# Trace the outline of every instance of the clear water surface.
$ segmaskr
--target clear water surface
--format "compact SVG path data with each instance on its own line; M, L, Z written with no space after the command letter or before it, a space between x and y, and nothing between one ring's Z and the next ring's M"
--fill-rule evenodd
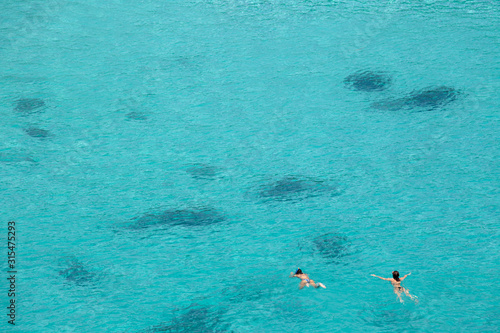
M478 0L469 1L201 0L183 1L7 0L0 3L0 111L2 116L0 154L2 225L11 219L17 222L17 325L12 327L3 315L1 327L13 332L379 332L498 331L500 314L499 171L500 7L498 1ZM412 274L404 284L420 301L399 303L389 284L369 275L389 276L393 269ZM327 286L327 290L297 289L299 280L287 278L298 266ZM8 303L6 292L2 292L2 308ZM0 261L6 277L6 256Z

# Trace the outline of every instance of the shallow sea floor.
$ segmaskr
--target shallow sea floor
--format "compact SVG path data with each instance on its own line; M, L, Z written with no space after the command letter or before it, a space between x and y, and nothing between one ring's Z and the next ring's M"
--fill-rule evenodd
M5 235L7 221L16 221L16 326L9 325L4 314L0 327L15 332L376 332L497 331L500 326L499 160L500 6L497 1L290 1L286 0L100 1L29 0L20 2L4 1L0 4L0 127L1 217ZM371 277L370 273L388 277L394 269L411 274L403 283L420 301L399 303L388 282ZM287 276L299 266L328 289L298 289L298 281ZM10 301L5 291L0 298L3 307ZM0 265L7 277L7 254Z

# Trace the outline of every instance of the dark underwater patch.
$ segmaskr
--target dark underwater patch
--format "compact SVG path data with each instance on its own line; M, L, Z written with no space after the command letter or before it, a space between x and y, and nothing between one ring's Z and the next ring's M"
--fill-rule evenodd
M401 98L402 99L390 99L374 102L371 105L372 108L384 111L393 111L404 110L405 108L405 100Z
M259 188L258 195L261 199L277 201L291 201L314 197L329 192L338 195L337 189L323 181L302 177L287 176L283 179L266 184Z
M30 114L40 112L44 110L45 104L44 100L37 98L24 98L16 101L14 108L14 111L24 114Z
M186 209L168 210L156 213L149 213L133 219L129 229L138 230L152 228L158 228L178 226L191 227L201 227L219 223L225 221L225 217L215 209L211 208L194 208L190 209Z
M381 307L377 302L377 306L370 309L366 309L360 313L360 319L370 326L376 327L385 331L395 331L400 330L407 331L408 328L411 328L422 320L423 316L419 314L400 307L390 309L390 306Z
M402 98L390 99L372 103L371 107L381 110L389 111L408 110L412 110L418 112L435 110L443 107L457 99L461 92L449 86L439 86L437 87L427 87L418 91L415 91Z
M173 318L170 322L154 326L153 326L142 332L147 333L165 332L180 333L196 333L223 332L227 332L228 325L222 321L222 311L214 311L207 307L194 305L183 310L180 314Z
M24 128L25 133L32 137L41 139L46 138L51 136L51 133L47 130L42 129L34 127Z
M451 87L443 86L438 87L428 87L421 90L412 93L405 99L405 103L408 107L413 108L418 108L433 109L437 108L442 107L456 99L459 93L458 91Z
M316 237L313 241L314 250L318 253L324 258L333 263L340 263L342 258L349 254L350 243L347 237L336 233L329 233Z
M82 263L75 259L68 259L64 264L65 267L60 271L59 270L59 275L63 277L67 282L75 284L80 286L89 284L93 283L95 278L96 274L88 271Z
M186 172L192 177L196 179L203 180L201 179L208 180L212 180L216 179L219 173L219 171L217 167L202 164L198 164L190 167L186 169Z
M130 112L126 114L126 118L129 120L136 120L143 121L148 119L146 113L140 112Z
M390 86L392 82L392 78L387 74L382 72L364 71L360 71L346 77L344 80L344 83L347 88L359 91L371 92L376 91L381 91L386 89Z

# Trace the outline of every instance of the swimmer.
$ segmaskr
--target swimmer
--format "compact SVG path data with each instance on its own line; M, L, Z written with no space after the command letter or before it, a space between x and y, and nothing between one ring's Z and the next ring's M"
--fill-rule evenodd
M411 272L407 274L403 277L399 279L399 272L397 271L393 271L392 274L393 274L393 278L385 278L372 274L370 275L376 277L377 277L383 280L390 281L394 288L394 292L398 297L398 298L402 304L404 302L403 301L401 297L401 293L403 292L409 297L413 300L417 302L416 297L417 299L417 297L410 294L408 289L405 288L401 286L401 282L408 276L411 275Z
M302 272L302 271L299 267L295 273L291 272L289 277L291 278L296 277L300 279L301 279L301 281L299 285L299 289L303 289L306 285L308 288L311 284L314 288L319 288L319 287L327 289L326 288L323 283L315 283L314 280L310 279L308 275Z

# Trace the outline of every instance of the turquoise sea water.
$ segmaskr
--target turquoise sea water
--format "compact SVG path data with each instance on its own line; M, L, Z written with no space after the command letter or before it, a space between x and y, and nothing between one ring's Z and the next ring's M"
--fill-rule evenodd
M2 232L7 233L7 221L16 221L17 235L16 326L9 325L5 313L0 326L12 332L374 332L498 331L500 314L499 170L500 8L498 1L258 1L230 0L158 1L4 0L0 5L0 112L2 116L0 152ZM399 303L389 283L370 277L371 273L388 277L393 270L413 274L403 283L420 301ZM390 79L390 83L373 92L349 86L343 79L369 70ZM299 266L328 289L297 289L299 280L287 276ZM0 287L3 310L9 302L6 281ZM439 100L438 87L448 87L451 95ZM7 280L7 249L0 262Z

